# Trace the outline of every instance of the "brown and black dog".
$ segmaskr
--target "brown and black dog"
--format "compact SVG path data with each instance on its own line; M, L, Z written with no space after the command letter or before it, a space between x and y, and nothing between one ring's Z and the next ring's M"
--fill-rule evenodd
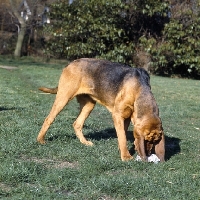
M83 58L71 62L63 71L60 78L59 83L57 88L47 88L43 87L39 89L45 92L53 93L57 93L56 98L50 113L45 120L36 141L42 144L45 143L44 137L49 127L59 113L69 101L76 97L80 105L80 113L73 125L75 132L81 143L88 145L94 145L91 141L86 140L83 134L82 130L84 122L89 115L97 102L106 107L111 112L118 139L118 143L121 155L121 159L124 161L129 160L133 158L128 151L127 146L126 132L131 120L134 125L134 140L135 149L143 160L147 162L147 157L154 150L156 154L161 161L164 161L165 153L165 145L163 128L156 102L151 91L149 80L150 80L148 73L143 68L133 68L127 65L98 59Z

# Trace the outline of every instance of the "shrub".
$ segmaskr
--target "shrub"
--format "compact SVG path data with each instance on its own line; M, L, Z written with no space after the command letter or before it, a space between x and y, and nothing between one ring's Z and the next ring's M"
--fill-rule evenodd
M63 2L53 4L52 7L51 18L55 20L53 24L45 28L47 32L53 35L53 36L47 46L48 46L47 50L54 53L55 57L65 57L71 60L80 57L103 57L111 60L124 61L128 60L128 57L133 53L134 45L130 42L121 26L125 22L125 18L123 16L123 11L127 5L121 3L121 1L103 1L91 0L86 3L83 1L75 1L69 5L67 1L61 1Z
M151 70L153 73L166 74L170 75L173 74L179 74L182 76L200 77L200 42L199 38L200 26L200 16L195 11L191 5L190 7L187 3L183 3L175 6L171 9L171 14L169 23L166 23L163 30L162 35L159 39L153 38L141 37L140 39L141 43L147 52L151 55L152 59L152 65Z
M64 57L70 60L80 57L99 57L120 62L133 63L133 56L135 49L138 44L138 39L141 35L150 33L153 34L162 30L163 25L158 23L158 19L161 19L161 15L156 15L157 12L162 13L166 8L167 4L160 3L159 1L155 1L149 0L141 2L141 1L136 2L119 0L115 1L107 0L88 0L87 2L79 0L80 1L75 1L70 5L65 1L59 1L51 6L51 17L54 23L46 27L46 32L51 35L51 40L48 42L46 51L57 57Z

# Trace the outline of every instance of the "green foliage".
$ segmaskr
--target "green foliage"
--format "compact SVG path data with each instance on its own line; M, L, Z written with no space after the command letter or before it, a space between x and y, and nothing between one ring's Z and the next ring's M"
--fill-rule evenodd
M168 5L169 7L167 0L166 2L162 2L155 0L157 1L153 0L143 0L145 1L138 2L138 8L140 12L149 16L153 16L157 13L158 14L159 12L159 16L166 16L167 14L166 9L168 9Z
M162 36L158 39L152 37L147 39L147 37L140 37L141 44L146 48L144 49L151 54L152 58L152 62L153 66L151 70L155 73L166 74L180 74L183 76L187 76L196 77L200 76L200 42L199 38L200 26L200 15L198 15L192 11L192 7L187 7L186 12L181 12L179 16L177 17L172 16L170 22L165 24L162 34Z
M47 50L57 57L65 57L71 60L80 57L100 57L115 61L121 62L132 63L134 51L139 37L147 30L154 33L158 26L153 26L157 23L153 15L157 12L163 13L167 4L163 4L158 1L152 1L136 2L128 1L128 2L120 0L114 1L108 0L104 1L98 0L90 0L86 2L84 1L75 1L69 5L67 1L59 1L51 6L51 17L54 23L46 27L46 32L51 35L51 40L49 41ZM151 24L147 23L151 20Z
M151 0L139 1L125 1L121 0L113 1L109 0L105 1L95 0L89 0L86 2L82 0L77 0L68 5L68 1L58 1L51 5L51 24L45 27L46 33L51 37L46 46L46 52L57 58L66 58L70 60L82 57L99 57L115 61L138 65L138 59L142 66L150 66L145 61L149 62L149 58L151 58L151 64L150 71L153 73L169 75L176 74L180 74L183 76L200 77L200 42L199 38L200 26L200 16L198 13L200 6L196 4L196 8L186 2L172 1L171 4L167 1L160 2ZM148 57L140 57L135 59L138 51Z
M60 57L65 57L71 60L80 57L103 57L112 60L122 61L127 60L129 56L133 53L134 46L133 43L129 43L129 41L121 25L125 23L125 19L122 15L122 11L127 7L120 0L116 1L101 1L91 0L86 3L83 1L75 1L69 5L67 1L61 1L52 5L51 17L56 22L45 28L48 32L54 36L50 41L48 45L48 50L54 53L55 56Z

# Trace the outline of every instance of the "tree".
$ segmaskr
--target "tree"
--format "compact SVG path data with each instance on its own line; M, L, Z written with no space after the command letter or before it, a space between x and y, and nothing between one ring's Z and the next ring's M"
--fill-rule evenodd
M18 34L17 41L14 53L15 58L16 57L20 57L21 55L22 50L22 46L26 46L26 47L30 46L30 43L32 39L33 41L35 31L37 26L42 26L43 22L43 20L47 20L45 12L48 10L45 4L47 0L36 0L38 1L32 0L9 0L12 11L12 12L16 18L15 25L18 26ZM38 16L40 13L40 17Z
M15 50L14 52L14 56L16 57L20 57L21 55L21 51L24 38L26 31L26 22L24 18L19 14L18 9L17 11L18 6L17 2L14 0L9 0L10 2L11 7L14 14L18 20L20 24L20 28L18 33L18 37Z

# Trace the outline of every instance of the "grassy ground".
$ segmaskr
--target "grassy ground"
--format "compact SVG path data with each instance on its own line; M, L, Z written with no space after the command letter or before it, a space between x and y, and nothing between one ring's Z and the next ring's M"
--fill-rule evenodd
M152 90L159 106L166 137L166 162L161 164L146 163L133 161L127 162L121 162L117 146L117 140L110 114L104 107L97 106L85 123L84 132L87 138L96 144L92 147L83 146L75 136L72 125L78 113L78 105L74 99L56 119L47 133L47 145L40 145L36 143L36 138L44 119L47 115L56 96L41 93L36 89L40 86L56 86L64 64L44 64L31 60L23 59L19 61L0 57L0 65L5 67L4 69L0 68L0 171L0 198L5 199L67 199L122 200L139 199L143 200L152 199L200 199L200 107L200 81L181 79L174 79L152 76L151 80ZM129 149L131 149L133 141L131 127L128 141ZM18 69L5 69L6 66L16 66Z

